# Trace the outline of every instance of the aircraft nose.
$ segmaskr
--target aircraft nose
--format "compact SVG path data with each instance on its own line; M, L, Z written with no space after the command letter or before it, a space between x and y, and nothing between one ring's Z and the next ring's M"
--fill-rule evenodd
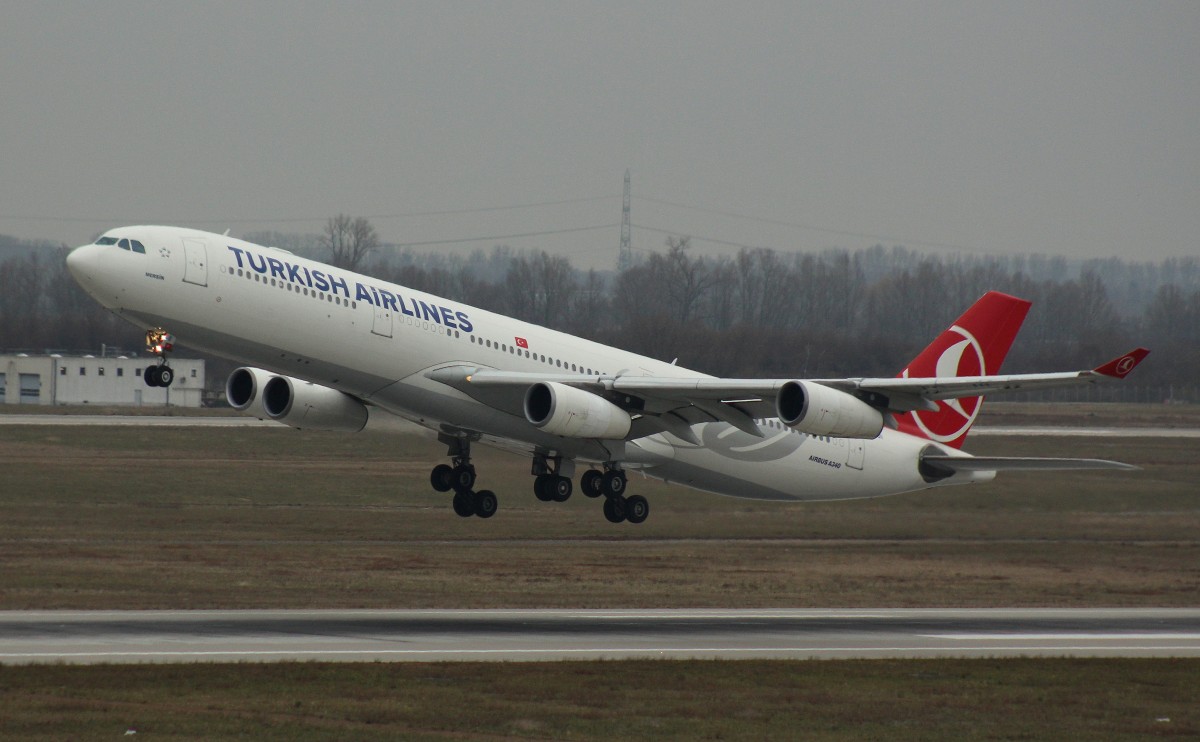
M88 274L88 269L95 263L96 245L90 244L75 248L67 255L66 260L67 267L70 273L78 280L84 277Z
M100 246L92 244L75 248L66 256L66 264L69 272L76 282L91 293L97 274L98 254L101 250Z

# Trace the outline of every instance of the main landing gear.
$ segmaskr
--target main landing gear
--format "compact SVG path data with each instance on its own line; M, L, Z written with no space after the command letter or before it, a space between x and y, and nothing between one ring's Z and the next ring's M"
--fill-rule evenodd
M639 495L626 497L627 479L625 472L614 463L607 463L603 471L590 470L580 477L581 490L590 497L604 497L603 513L609 522L616 523L627 521L634 524L640 524L648 518L650 508L646 498Z
M452 464L440 464L434 467L430 476L431 485L438 492L453 492L453 511L461 517L491 518L499 508L496 494L489 490L475 491L476 471L470 460L470 439L442 434L438 439L447 445ZM629 522L638 525L648 518L650 508L647 499L639 495L626 497L627 476L616 461L604 464L603 471L589 470L580 477L580 490L590 498L604 498L603 511L606 519L613 523ZM574 488L571 476L575 464L568 459L538 455L533 458L534 491L538 500L545 502L565 502L571 497Z
M649 504L645 497L637 495L629 497L623 496L627 486L626 473L614 462L606 463L603 471L588 470L580 478L580 490L590 498L604 497L603 511L607 520L613 523L629 522L639 524L645 521L649 514ZM572 494L572 482L570 478L571 462L563 460L559 457L536 456L533 463L535 478L534 491L538 499L545 502L565 502Z
M170 387L174 380L174 371L167 363L166 356L173 349L174 337L161 328L155 328L148 331L146 335L146 345L149 352L159 356L158 364L145 367L143 374L144 382L151 387Z
M494 515L498 508L498 500L495 494L489 490L473 491L476 478L475 468L470 462L470 441L464 438L441 435L438 439L448 445L448 452L452 460L452 465L440 464L431 471L431 484L436 491L443 492L454 491L453 508L456 514L463 518L474 516L487 519Z

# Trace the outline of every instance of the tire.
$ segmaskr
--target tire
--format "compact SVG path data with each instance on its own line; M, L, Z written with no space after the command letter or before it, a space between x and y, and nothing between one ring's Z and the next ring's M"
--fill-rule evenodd
M571 496L573 489L573 484L571 479L561 476L555 476L550 478L550 483L547 488L550 492L555 502L566 502Z
M143 373L143 379L147 386L154 387L162 386L161 385L158 380L158 366L147 366Z
M639 495L635 495L626 499L626 517L629 522L633 524L639 524L644 522L648 517L650 510L649 504L645 497Z
M472 496L468 493L456 493L453 498L453 508L455 513L462 518L470 517L476 513Z
M612 498L621 496L625 492L627 481L624 472L619 470L609 470L602 475L602 493L607 497Z
M553 500L552 481L553 477L549 475L538 475L534 481L534 493L538 500L542 502L550 502Z
M608 521L615 524L626 521L627 510L626 501L621 497L609 497L605 499L603 510L605 517Z
M498 501L496 496L491 490L484 490L475 494L474 498L474 514L479 517L485 519L492 517L496 512L498 508Z
M166 365L163 365L158 367L157 377L159 386L168 387L173 383L174 377L173 369Z
M430 477L431 484L434 490L440 492L449 492L452 488L453 468L446 464L439 464L433 468Z
M580 479L580 489L583 494L590 498L594 498L599 497L603 494L602 489L602 481L603 473L595 470L589 470L582 475Z
M452 469L451 486L457 493L469 493L471 490L476 480L476 475L474 469L466 465L460 465Z

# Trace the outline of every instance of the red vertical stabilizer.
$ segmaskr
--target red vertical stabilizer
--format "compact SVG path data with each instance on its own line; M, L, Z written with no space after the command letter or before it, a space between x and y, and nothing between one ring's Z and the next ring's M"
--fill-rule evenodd
M980 376L997 374L1031 305L1028 301L994 291L985 294L924 350L898 375L903 378ZM982 396L939 401L937 411L919 410L895 416L901 431L957 448L961 447L981 408Z

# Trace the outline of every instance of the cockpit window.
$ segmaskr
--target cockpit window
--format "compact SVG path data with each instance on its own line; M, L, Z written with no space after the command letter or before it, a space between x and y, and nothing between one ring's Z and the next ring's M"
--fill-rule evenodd
M95 244L100 245L116 245L122 249L145 255L146 253L145 246L140 241L127 238L118 238L111 236L102 236L96 240Z

